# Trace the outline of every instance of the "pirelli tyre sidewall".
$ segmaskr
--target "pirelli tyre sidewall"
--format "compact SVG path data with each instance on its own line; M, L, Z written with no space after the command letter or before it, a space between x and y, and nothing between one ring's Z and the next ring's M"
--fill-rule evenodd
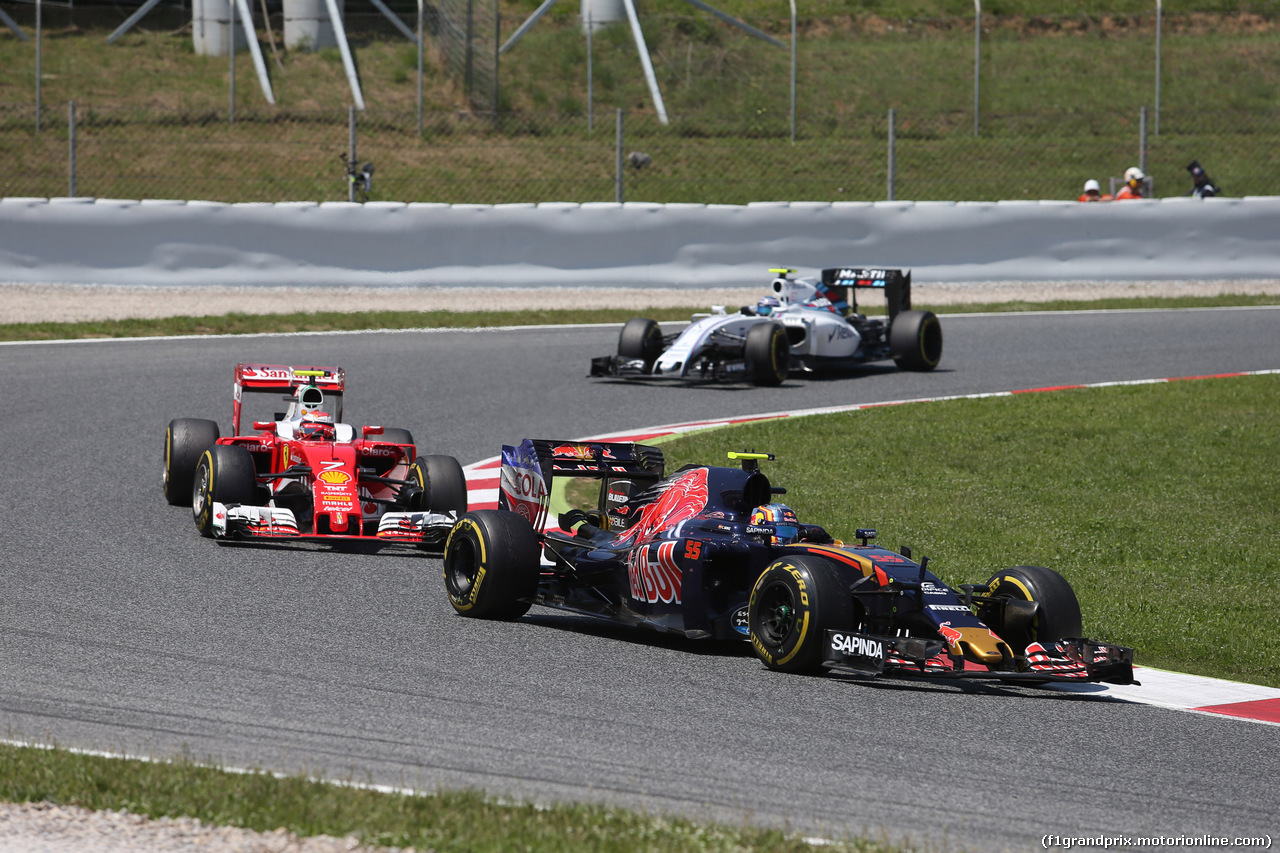
M525 519L512 512L500 510L479 510L464 514L453 527L446 543L443 558L443 572L447 595L455 611L464 616L483 619L514 620L526 613L536 592L541 568L541 549L533 529Z
M916 310L901 311L893 320L889 332L889 340L892 357L900 369L919 371L933 370L939 363L942 355L943 339L940 322L932 312Z
M437 513L454 512L460 514L465 513L468 507L468 495L465 475L459 462L453 457L442 455L427 455L418 457L411 465L408 476L409 483L417 486L418 490L411 502L411 510Z
M752 590L748 610L749 633L753 650L767 668L784 672L805 672L817 670L822 662L827 630L852 627L851 595L841 573L830 561L810 555L781 557L770 564L757 580Z
M213 503L221 503L225 505L253 504L256 494L256 473L251 453L243 447L215 444L204 451L196 467L192 492L192 514L198 529L203 536L213 536Z
M163 494L168 503L175 506L189 506L192 499L192 488L196 467L203 452L217 441L220 435L217 423L211 420L188 418L179 418L171 421L166 428L164 454Z
M632 318L625 323L620 333L618 344L618 356L629 359L642 359L645 364L645 372L651 372L653 365L661 355L663 348L663 336L659 325L655 320L644 318Z
M754 325L749 329L745 339L744 354L747 375L752 383L759 386L777 386L786 380L790 370L790 341L785 328L782 324L770 322Z
M1082 616L1078 600L1068 581L1052 569L1036 566L1015 566L996 573L988 581L989 594L995 597L1013 598L1037 603L1036 614L1030 625L1024 630L1012 631L1000 626L992 626L1001 637L1013 647L1016 653L1022 653L1030 642L1046 642L1070 637L1075 638L1083 637Z

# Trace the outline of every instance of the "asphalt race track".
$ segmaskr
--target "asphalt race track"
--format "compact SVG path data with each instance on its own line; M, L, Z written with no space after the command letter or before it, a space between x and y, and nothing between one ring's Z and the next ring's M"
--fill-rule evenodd
M423 450L474 462L525 436L569 438L658 424L822 406L1117 380L1210 374L1280 367L1280 309L1170 311L945 317L943 367L924 375L873 367L840 379L790 381L778 389L608 382L584 378L590 357L614 351L617 327L153 340L0 346L6 412L0 423L0 726L7 738L158 757L184 754L221 763L406 787L477 786L496 794L590 799L731 821L764 821L816 835L853 831L987 850L1039 848L1042 835L1277 835L1274 781L1280 774L1280 728L1074 694L936 683L923 686L770 674L743 644L718 645L605 626L539 609L516 624L478 623L455 616L444 597L437 559L218 545L198 537L187 510L167 506L160 493L164 424L176 416L215 418L229 431L232 370L237 361L339 365L348 369L347 422L409 427Z

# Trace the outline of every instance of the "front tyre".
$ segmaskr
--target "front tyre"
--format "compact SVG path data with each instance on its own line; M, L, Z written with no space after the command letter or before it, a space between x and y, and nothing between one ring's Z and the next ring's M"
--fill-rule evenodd
M770 564L757 580L752 590L748 610L749 632L753 649L768 669L796 673L816 670L822 662L827 630L852 627L852 609L851 596L839 570L826 560L811 556L782 557Z
M527 521L514 513L500 510L478 510L464 514L454 526L445 545L443 567L446 590L451 604L460 615L475 618L498 620L514 620L527 613L537 589L540 572L541 549L535 533Z
M213 536L213 503L219 503L228 506L238 504L254 504L257 484L253 457L249 451L240 446L215 444L204 451L196 467L191 498L193 517L201 535L208 537Z
M203 452L217 441L220 435L217 423L211 420L188 418L180 418L170 421L166 429L165 440L163 494L168 503L175 506L191 506L192 490L196 467Z
M753 384L760 386L778 386L787 378L790 368L790 342L785 328L780 323L762 323L751 327L746 336L744 350L747 376Z
M899 312L893 320L889 332L890 351L895 362L900 369L918 371L932 370L939 364L942 353L943 340L941 327L937 317L930 311L911 310Z
M645 318L632 318L625 323L619 337L618 356L628 359L642 359L644 363L644 373L651 373L653 366L663 351L663 336L657 321Z
M1035 603L1034 612L1023 618L1008 620L1007 624L993 625L997 634L1020 653L1032 642L1044 643L1062 639L1083 637L1082 616L1077 597L1067 580L1053 570L1037 566L1015 566L996 573L987 582L990 596Z
M455 458L443 455L428 455L419 457L411 464L407 478L409 483L418 486L410 502L411 510L439 513L453 511L460 515L466 512L468 505L467 485L462 468Z

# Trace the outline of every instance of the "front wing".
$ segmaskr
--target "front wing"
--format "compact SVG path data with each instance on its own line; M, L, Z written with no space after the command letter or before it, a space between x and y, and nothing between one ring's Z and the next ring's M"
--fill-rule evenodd
M289 509L234 504L226 505L215 502L213 506L213 538L221 540L294 541L356 541L369 543L414 545L431 549L442 549L456 518L456 513L406 512L387 512L380 517L377 531L374 535L354 534L318 534L301 532L294 513Z
M823 664L830 667L864 674L906 677L995 680L1005 682L1101 682L1117 684L1136 684L1133 675L1133 649L1082 638L1073 638L1033 644L1027 647L1024 659L1018 659L1016 669L995 669L965 661L962 657L950 654L942 640L912 637L888 637L827 630Z
M718 351L700 353L679 369L664 373L657 370L650 371L643 360L624 357L619 355L596 357L591 359L590 377L612 377L681 380L698 380L735 381L744 379L746 375L746 363L742 353L726 353Z

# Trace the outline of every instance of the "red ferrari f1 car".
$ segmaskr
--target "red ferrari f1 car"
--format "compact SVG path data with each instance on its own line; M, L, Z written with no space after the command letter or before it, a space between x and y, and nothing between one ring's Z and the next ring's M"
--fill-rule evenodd
M857 530L855 543L838 542L820 526L801 523L791 509L774 501L785 489L774 487L757 463L769 454L731 453L743 467L690 465L667 477L660 448L628 443L582 443L526 439L521 445L503 448L498 510L467 512L454 525L443 554L447 596L458 614L479 618L516 619L536 604L698 638L746 638L769 669L796 673L826 667L867 674L1038 683L1053 681L1133 683L1132 649L1084 638L1079 603L1067 580L1049 568L1021 565L996 572L986 582L950 587L905 548L896 552L871 544L875 530ZM547 518L554 509L560 530L548 529ZM586 484L599 484L594 507Z
M379 544L403 543L438 549L458 516L467 510L467 488L461 466L453 457L437 455L418 456L412 435L404 429L364 426L359 430L341 421L345 374L341 368L238 364L235 369L232 436L221 437L216 421L180 417L170 422L166 431L164 458L164 496L171 505L190 505L199 533L216 539L357 541ZM246 394L282 395L289 405L270 420L252 421L254 433L242 434L241 419Z

